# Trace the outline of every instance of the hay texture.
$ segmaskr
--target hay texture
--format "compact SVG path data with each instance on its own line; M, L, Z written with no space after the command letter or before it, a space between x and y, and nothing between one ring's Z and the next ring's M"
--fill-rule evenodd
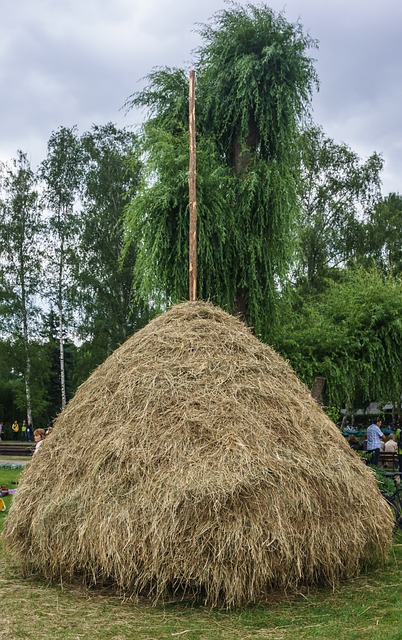
M26 570L32 570L49 579L82 580L87 584L108 584L124 595L147 596L155 603L174 594L195 595L208 605L232 607L258 601L273 590L296 589L304 585L333 584L356 575L363 565L383 559L392 539L392 518L371 471L362 463L286 362L268 346L261 343L240 321L208 303L180 303L131 337L91 374L56 420L53 431L24 472L5 526L5 541L12 546Z

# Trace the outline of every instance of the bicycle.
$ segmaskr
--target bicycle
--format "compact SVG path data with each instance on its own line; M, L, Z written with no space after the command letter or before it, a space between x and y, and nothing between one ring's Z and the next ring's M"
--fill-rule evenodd
M394 485L394 489L390 492L385 489L381 491L381 493L392 509L394 516L395 521L394 528L394 534L398 529L398 528L402 529L402 472L385 472L383 476L392 479Z

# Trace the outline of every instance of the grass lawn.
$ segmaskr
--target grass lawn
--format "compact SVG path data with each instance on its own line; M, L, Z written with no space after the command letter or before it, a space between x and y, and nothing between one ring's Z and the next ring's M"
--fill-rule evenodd
M23 578L15 567L6 562L7 551L0 537L0 595L1 611L0 638L10 640L22 639L93 640L159 640L163 639L206 640L303 640L311 639L328 640L402 640L402 531L395 539L395 544L385 566L340 586L334 591L327 589L316 590L286 598L274 598L266 604L235 611L214 611L182 602L169 602L154 608L145 602L137 603L112 596L104 591L88 591L69 585L49 585L33 577ZM17 482L20 471L0 468L0 484L11 486L10 482ZM7 516L7 511L0 514L0 528Z
M18 485L17 485L19 476L22 470L21 468L14 469L6 467L0 467L0 486L5 485L9 489L16 489ZM6 506L6 511L0 513L0 533L2 530L4 521L6 517L9 508L11 504L12 496L10 495L8 496L3 496L2 500L3 499ZM17 461L13 461L17 465L21 464ZM1 633L1 626L0 628L0 635Z

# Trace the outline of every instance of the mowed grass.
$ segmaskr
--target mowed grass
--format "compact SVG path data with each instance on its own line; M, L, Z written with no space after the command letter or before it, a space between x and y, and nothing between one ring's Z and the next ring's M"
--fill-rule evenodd
M152 640L166 639L203 640L284 640L302 639L337 640L361 639L380 640L402 640L402 534L395 537L395 544L385 565L335 589L320 589L291 596L273 597L271 601L257 606L235 611L211 610L185 602L170 602L152 608L146 601L138 603L116 597L103 590L88 591L76 586L47 584L34 577L21 577L17 567L7 562L7 551L0 537L0 607L2 621L0 625L0 638L11 640L31 638L40 639L74 640L83 638L89 640L121 640L125 639ZM0 469L0 484L11 486L12 481L18 482L20 471ZM0 514L1 528L8 511Z
M21 468L15 469L8 468L4 467L0 467L0 486L5 485L9 489L16 489L18 485L18 480L22 470ZM11 495L7 496L3 496L2 498L6 506L6 511L0 511L0 532L2 531L4 522L5 519L11 504L12 496ZM17 462L14 464L19 465L19 463Z

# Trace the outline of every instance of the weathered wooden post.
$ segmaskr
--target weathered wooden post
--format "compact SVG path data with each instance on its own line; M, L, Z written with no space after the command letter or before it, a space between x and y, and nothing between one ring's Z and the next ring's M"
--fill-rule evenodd
M189 266L189 300L195 303L197 296L197 240L196 229L197 221L196 198L196 139L195 116L195 70L190 70L189 95L189 133L190 143L189 166Z

